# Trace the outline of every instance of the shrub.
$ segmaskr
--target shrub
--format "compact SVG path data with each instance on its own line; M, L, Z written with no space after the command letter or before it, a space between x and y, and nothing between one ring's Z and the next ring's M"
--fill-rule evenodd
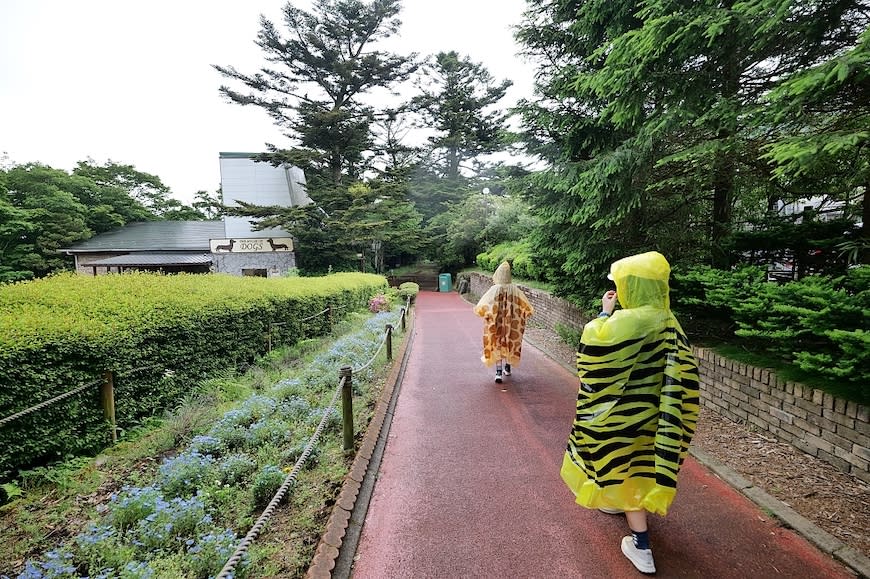
M203 455L195 450L190 450L173 458L165 460L159 469L159 485L166 496L171 497L189 496L194 493L205 481L213 476L214 458L209 455Z
M287 476L284 472L276 466L272 465L266 465L255 477L252 487L252 492L255 506L262 507L269 503L283 483Z
M185 544L188 539L196 538L196 532L199 527L212 524L211 516L206 514L204 505L198 497L186 498L175 498L169 501L158 500L154 512L150 514L139 522L133 533L133 544L147 551L164 550L172 550Z
M256 469L256 463L248 456L244 454L234 454L226 457L219 463L217 467L221 484L236 485L247 479Z
M676 274L672 301L688 330L716 326L722 333L720 338L741 343L782 363L795 366L823 381L819 386L839 396L865 404L870 402L870 395L863 386L870 380L870 337L867 330L866 312L870 311L870 266L852 268L843 277L810 276L780 285L766 281L764 269L749 267L728 271L700 268ZM823 380L834 380L829 386Z
M193 384L213 373L246 365L264 353L271 322L283 322L272 334L272 343L290 343L331 330L327 315L303 322L308 317L331 306L338 317L360 307L373 292L386 290L386 280L381 276L357 273L336 274L319 278L247 278L222 275L173 276L133 273L98 277L65 274L39 280L0 286L0 417L7 416L80 386L90 386L79 394L25 416L0 431L0 481L21 469L104 448L109 439L100 403L99 387L105 370L113 370L117 426L127 432L141 420L174 405ZM215 348L222 344L233 344L224 355L216 355ZM178 432L182 441L190 434L183 427Z
M419 284L412 282L404 282L399 285L397 295L404 301L410 297L413 301L419 293Z
M373 313L377 313L383 311L389 311L391 308L389 299L383 294L378 294L370 299L368 303L368 309Z
M120 494L113 494L109 507L109 520L113 526L123 532L135 526L140 521L155 511L158 500L162 499L159 489L152 486L141 488L124 486Z
M187 567L194 577L204 579L217 576L222 569L225 562L231 557L235 550L237 542L235 534L229 529L222 532L213 532L199 538L188 550ZM241 564L236 569L235 577L240 579L247 575L249 559L247 551L242 558Z

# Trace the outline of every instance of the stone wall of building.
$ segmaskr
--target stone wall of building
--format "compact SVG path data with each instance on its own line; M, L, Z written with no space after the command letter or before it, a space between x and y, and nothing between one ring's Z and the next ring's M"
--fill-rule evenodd
M234 275L258 275L265 271L265 277L279 277L286 274L290 270L296 267L295 253L291 251L280 251L276 252L250 252L228 253L212 253L213 271L221 273L228 273Z

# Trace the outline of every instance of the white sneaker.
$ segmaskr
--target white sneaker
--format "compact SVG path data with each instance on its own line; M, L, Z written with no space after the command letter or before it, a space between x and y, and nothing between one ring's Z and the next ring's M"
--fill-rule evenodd
M498 383L502 383L502 373L501 371L497 371L495 377L495 382Z
M511 368L510 364L505 364L504 371L504 375L506 376L510 376L511 374Z
M621 544L621 549L623 553L641 573L655 573L656 570L651 549L639 549L635 546L632 535L623 537Z

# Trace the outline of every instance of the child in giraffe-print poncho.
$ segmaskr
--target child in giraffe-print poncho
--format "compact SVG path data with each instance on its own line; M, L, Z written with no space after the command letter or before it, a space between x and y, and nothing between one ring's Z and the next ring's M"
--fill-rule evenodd
M482 360L487 367L496 366L496 382L501 384L503 375L511 375L511 366L519 363L521 355L522 342L527 318L535 312L524 294L512 281L510 264L505 260L499 266L493 276L494 285L482 296L474 309L475 313L484 319Z

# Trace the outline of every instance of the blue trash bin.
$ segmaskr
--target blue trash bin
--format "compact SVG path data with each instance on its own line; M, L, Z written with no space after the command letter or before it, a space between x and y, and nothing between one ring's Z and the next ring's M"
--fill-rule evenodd
M439 291L443 292L447 292L451 291L452 287L452 277L450 273L443 273L439 275Z

